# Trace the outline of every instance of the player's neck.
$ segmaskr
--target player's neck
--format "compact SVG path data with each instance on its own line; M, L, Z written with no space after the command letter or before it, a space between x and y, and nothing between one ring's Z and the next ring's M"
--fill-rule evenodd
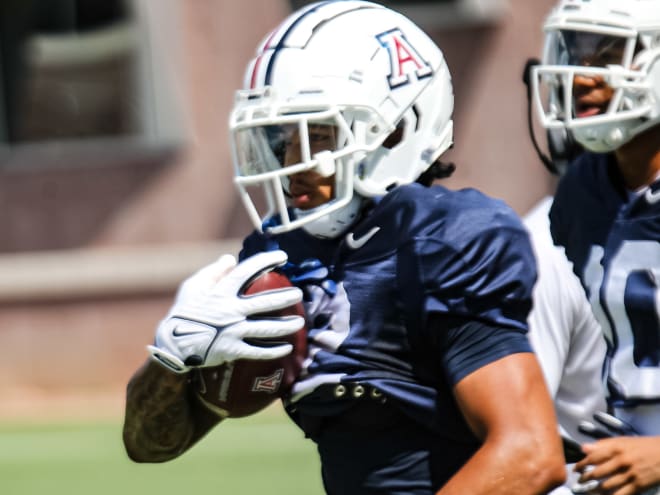
M635 190L653 183L660 173L660 124L644 132L625 145L615 151L617 162L625 183L626 188L630 190Z

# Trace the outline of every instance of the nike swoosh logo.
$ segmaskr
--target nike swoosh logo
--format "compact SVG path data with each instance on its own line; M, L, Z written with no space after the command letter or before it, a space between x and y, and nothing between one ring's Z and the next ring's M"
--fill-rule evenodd
M381 228L376 226L369 231L361 237L359 239L355 239L353 233L349 233L346 237L346 243L351 249L355 250L359 249L365 245Z
M206 333L206 330L204 330L180 331L177 325L172 331L172 335L176 337L181 337L185 336L196 335L202 333Z

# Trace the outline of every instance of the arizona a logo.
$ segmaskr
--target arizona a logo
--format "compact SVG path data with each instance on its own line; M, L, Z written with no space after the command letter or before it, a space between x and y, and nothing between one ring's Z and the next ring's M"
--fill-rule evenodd
M261 377L256 377L252 385L251 391L255 392L260 392L275 393L279 388L283 378L284 369L280 368L275 371L274 373L269 376Z
M388 50L390 61L390 73L388 80L390 87L393 88L409 83L412 73L418 79L426 78L433 74L433 70L429 63L422 58L419 53L408 41L400 29L396 28L380 34L376 36L381 45Z

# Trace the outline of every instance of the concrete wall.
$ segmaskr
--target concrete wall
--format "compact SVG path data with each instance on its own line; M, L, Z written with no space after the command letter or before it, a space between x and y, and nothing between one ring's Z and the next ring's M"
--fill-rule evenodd
M176 109L166 117L177 119L181 141L175 153L132 155L118 164L113 148L98 151L94 166L0 167L0 291L0 390L15 401L0 401L0 413L51 411L54 397L79 391L90 396L108 393L114 400L102 406L119 414L125 382L146 356L144 346L151 341L156 322L167 310L177 281L223 252L237 250L236 239L249 232L248 222L231 184L232 173L227 142L227 117L235 88L241 84L243 68L263 35L290 11L286 0L197 0L193 2L166 2L167 8L149 10L150 40L157 48ZM546 0L511 0L504 16L496 24L431 32L445 53L453 77L456 96L455 147L447 156L457 164L456 174L445 183L451 187L476 187L509 202L517 212L524 213L537 199L551 190L553 183L536 158L527 137L525 91L520 77L527 56L537 55L541 45L540 21L553 2ZM44 408L31 406L25 400L45 397Z

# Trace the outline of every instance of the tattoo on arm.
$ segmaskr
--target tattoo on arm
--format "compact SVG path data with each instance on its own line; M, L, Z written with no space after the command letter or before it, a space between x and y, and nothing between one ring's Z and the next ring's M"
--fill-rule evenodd
M209 417L208 413L199 410L198 404L190 392L190 378L186 375L175 375L154 362L147 362L131 379L127 387L126 408L123 435L125 447L130 458L137 462L162 462L175 458L187 450L220 420L216 417Z

